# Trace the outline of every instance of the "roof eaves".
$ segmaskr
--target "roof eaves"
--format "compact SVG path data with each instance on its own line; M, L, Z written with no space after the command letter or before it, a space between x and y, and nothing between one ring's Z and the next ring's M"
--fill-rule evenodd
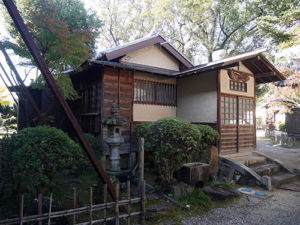
M140 71L145 72L162 75L164 76L175 77L175 74L177 71L170 70L153 67L144 66L135 64L123 63L106 61L94 60L89 60L88 59L87 64L95 64L104 66L108 66L113 67L126 69Z
M165 42L160 44L161 46L166 47L163 45L167 44L168 45L179 54L179 56L183 58L184 61L186 61L186 63L183 63L182 59L181 62L188 68L194 67L193 63L181 52L172 44L167 41L166 40L163 36L159 34L159 36L163 39L164 39Z
M277 77L281 80L286 80L286 79L283 75L270 61L262 54L260 54L260 56L264 62L266 64L268 64L266 65L271 68L269 69L276 73Z
M157 44L159 44L164 48L176 59L185 66L185 67L190 68L194 66L191 61L173 46L173 45L166 41L166 39L159 34L155 34L157 35L148 36L141 38L131 42L129 42L101 52L101 54L95 59L99 60L104 59L104 58L109 61L123 56L129 53L130 52L152 45Z
M164 41L161 37L160 35L155 35L153 36L149 36L142 38L138 39L134 41L123 44L101 52L101 54L95 59L100 59L104 57L105 55L105 59L109 61L120 57L123 56L132 51L134 51L147 46L159 43Z
M235 56L227 57L227 58L211 62L202 65L196 66L193 68L182 71L180 72L182 73L176 75L180 76L184 76L192 73L192 74L218 68L221 67L228 66L233 64L247 59L252 58L259 55L267 49L264 48L262 49L260 49L245 53Z

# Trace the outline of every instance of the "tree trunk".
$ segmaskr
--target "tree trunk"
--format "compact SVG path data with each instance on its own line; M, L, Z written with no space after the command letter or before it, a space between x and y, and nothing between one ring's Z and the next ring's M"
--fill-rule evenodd
M208 51L208 62L212 62L213 60L213 51Z

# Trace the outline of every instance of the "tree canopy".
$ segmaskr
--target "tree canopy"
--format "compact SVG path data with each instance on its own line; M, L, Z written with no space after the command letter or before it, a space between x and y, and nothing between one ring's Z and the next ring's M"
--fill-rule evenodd
M44 59L50 70L58 80L61 90L63 90L66 98L71 99L75 97L76 93L73 89L70 80L61 71L77 68L83 62L94 55L96 39L99 34L99 30L102 24L94 12L89 12L85 10L83 2L79 0L35 0L31 1L23 0L17 0L16 4L23 19ZM7 41L4 43L5 47L13 49L14 53L25 59L23 65L35 66L35 63L25 45L11 18L6 13L6 26L14 41Z
M214 1L208 0L139 0L135 1L127 0L122 1L118 0L98 0L99 5L102 9L100 12L100 16L105 25L102 30L103 35L100 39L101 44L105 47L112 47L127 42L154 32L159 32L172 42L175 46L192 60L196 57L197 63L205 61L213 61L213 53L219 50L223 50L222 56L232 55L252 50L259 47L265 46L265 42L271 37L277 39L272 29L267 30L265 24L273 24L278 28L284 28L283 33L290 32L289 26L282 26L281 23L292 25L299 21L298 15L300 10L297 7L298 1L292 0L276 1L276 5L274 1L248 0L220 0ZM293 19L287 21L288 15L294 15ZM207 58L197 59L199 55L205 55ZM278 19L275 24L268 19Z

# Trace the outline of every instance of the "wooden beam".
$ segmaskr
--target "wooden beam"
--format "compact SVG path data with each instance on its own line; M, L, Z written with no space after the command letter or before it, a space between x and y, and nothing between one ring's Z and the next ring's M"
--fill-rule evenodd
M245 75L253 77L254 75L250 73L244 72L242 71L229 68L225 68L224 70L231 71L241 74L245 74Z
M242 60L242 63L247 62L251 62L256 61L261 59L261 57L259 56L256 57L244 60Z
M252 65L258 70L262 73L265 71L262 71L262 69L254 63L252 62L254 61L250 61L248 62Z
M255 78L261 78L271 76L275 76L276 75L275 72L268 72L264 73L256 74L255 75L254 74Z

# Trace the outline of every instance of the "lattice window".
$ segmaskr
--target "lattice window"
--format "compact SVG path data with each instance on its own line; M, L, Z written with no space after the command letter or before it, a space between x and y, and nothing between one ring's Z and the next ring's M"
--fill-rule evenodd
M226 125L233 124L231 125L237 124L237 99L234 97L226 97L222 96L221 99L221 124Z
M237 124L237 119L238 119L239 125L253 125L254 123L254 103L253 99L241 98L240 96L238 99L238 105L237 102L237 98L235 97L228 97L222 96L221 99L221 124L224 125L233 125ZM237 106L238 108L238 113L237 110ZM238 118L237 117L238 114Z
M236 82L232 80L230 80L230 90L240 91L245 92L247 92L247 83Z
M239 98L239 123L240 125L244 125L248 124L249 125L253 125L254 104L252 99Z
M176 104L176 85L174 84L161 83L157 82L141 80L135 80L134 83L134 102L137 103L151 104L166 105L171 105L175 106Z

